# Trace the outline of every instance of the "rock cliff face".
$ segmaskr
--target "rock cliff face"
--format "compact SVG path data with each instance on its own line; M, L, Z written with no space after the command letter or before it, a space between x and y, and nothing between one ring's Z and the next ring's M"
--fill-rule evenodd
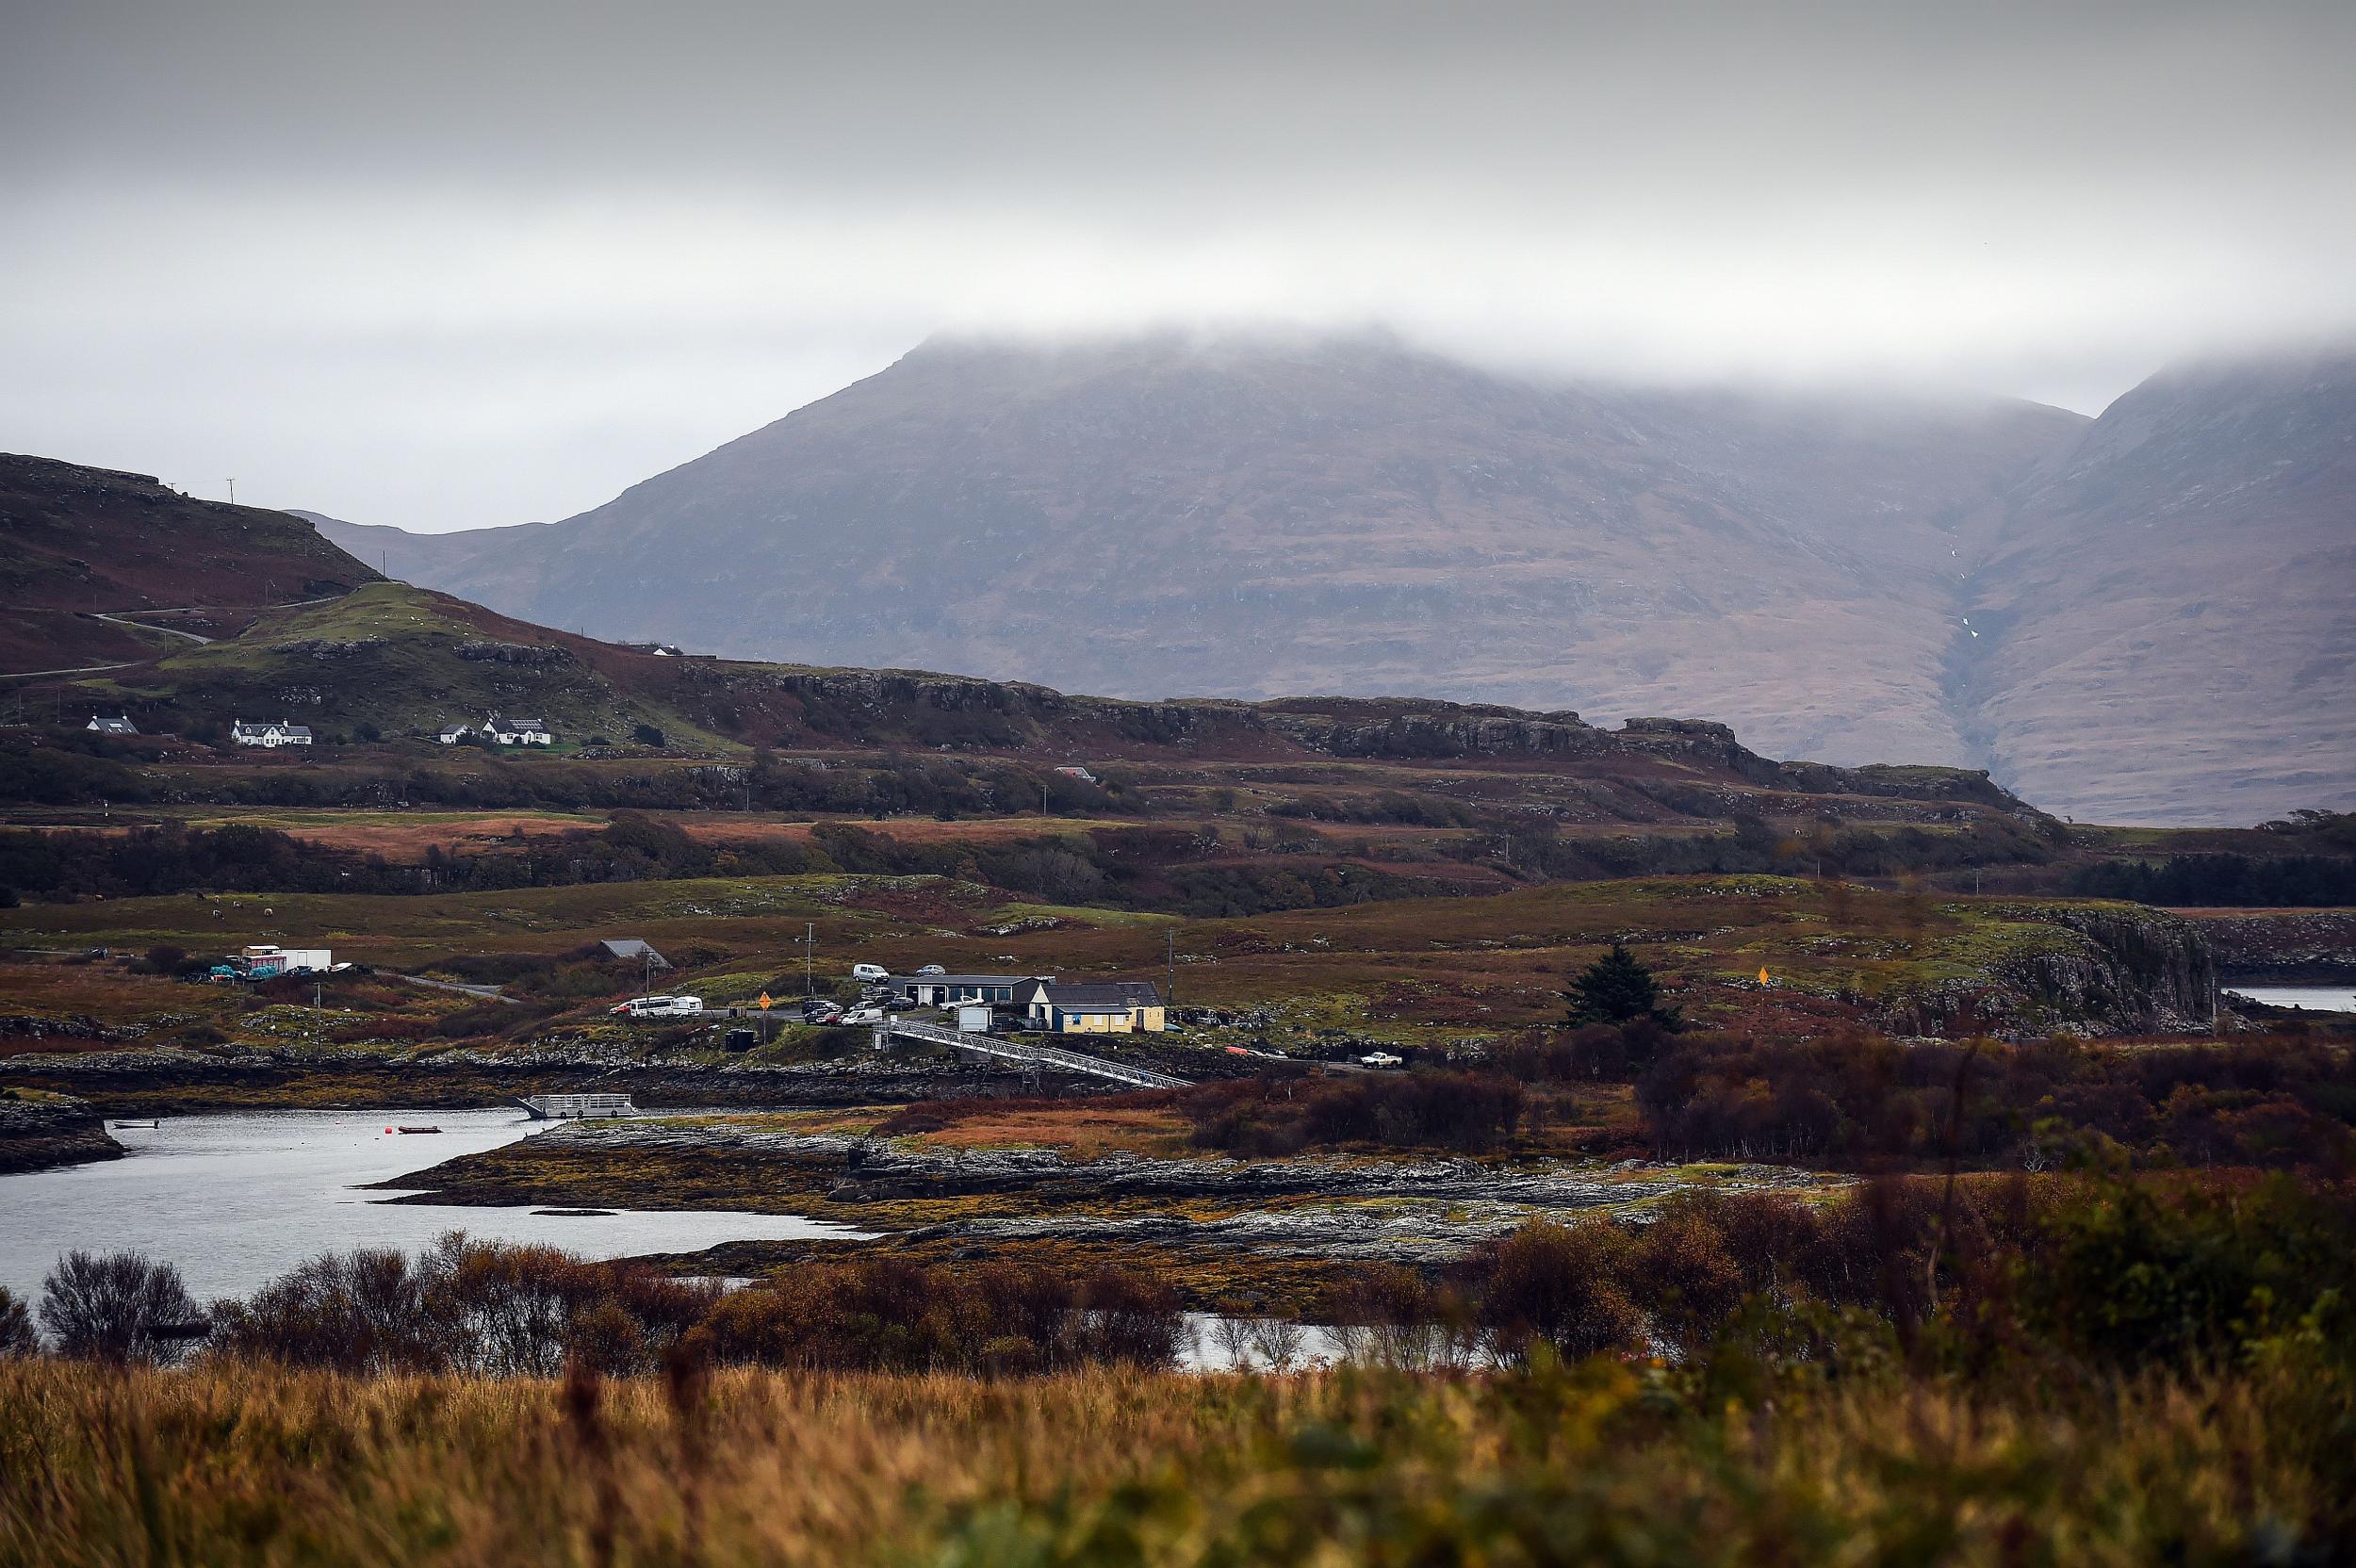
M2019 906L2003 913L2038 923L2050 934L2046 940L2004 954L1984 973L1944 982L1892 1008L1890 1023L1915 1033L1953 1036L1988 1030L2006 1035L2030 1035L2048 1030L2097 1034L2147 1034L2205 1031L2217 1021L2218 977L2214 953L2197 926L2174 915L2136 906L2054 903Z
M122 1157L126 1152L107 1134L103 1121L86 1102L69 1096L22 1097L10 1091L0 1091L0 1175Z

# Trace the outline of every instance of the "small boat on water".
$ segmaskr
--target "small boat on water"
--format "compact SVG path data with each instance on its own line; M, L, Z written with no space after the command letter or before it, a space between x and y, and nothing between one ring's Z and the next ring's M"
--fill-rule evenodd
M116 1130L152 1130L159 1128L159 1119L146 1120L117 1120L111 1124Z
M440 1134L443 1130L437 1126L426 1125L401 1125L387 1130L404 1135Z

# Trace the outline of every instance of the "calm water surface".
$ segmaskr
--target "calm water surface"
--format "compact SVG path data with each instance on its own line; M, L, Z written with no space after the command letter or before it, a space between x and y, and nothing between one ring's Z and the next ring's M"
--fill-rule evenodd
M2224 990L2270 1005L2341 1012L2356 1012L2356 985L2309 986L2280 986L2229 984L2223 987Z
M531 1209L386 1204L387 1192L355 1190L462 1154L487 1151L548 1128L511 1109L450 1111L278 1111L165 1118L157 1130L109 1127L129 1156L62 1170L0 1176L0 1282L21 1297L37 1293L44 1275L64 1250L139 1250L177 1265L197 1299L244 1294L318 1252L368 1246L417 1250L453 1227L484 1239L550 1243L590 1259L695 1250L725 1241L861 1234L850 1229L789 1216L720 1211L637 1212L574 1217L536 1215ZM401 1124L439 1126L439 1135L403 1135L387 1130Z

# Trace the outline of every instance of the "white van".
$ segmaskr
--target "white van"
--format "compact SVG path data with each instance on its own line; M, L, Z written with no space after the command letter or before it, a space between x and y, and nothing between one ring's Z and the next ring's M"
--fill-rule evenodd
M700 1015L703 1010L703 999L694 996L664 996L635 997L612 1008L614 1015L636 1018Z
M851 975L854 980L864 983L883 982L890 978L889 971L882 966L870 963L857 963L852 967Z

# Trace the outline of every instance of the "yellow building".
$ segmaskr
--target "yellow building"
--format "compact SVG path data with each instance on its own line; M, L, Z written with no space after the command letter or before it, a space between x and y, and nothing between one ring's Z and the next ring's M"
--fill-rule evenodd
M1040 979L1026 986L1014 996L1032 1026L1058 1034L1104 1034L1163 1031L1166 1027L1166 1006L1153 985L1142 981L1090 984L1058 984Z

